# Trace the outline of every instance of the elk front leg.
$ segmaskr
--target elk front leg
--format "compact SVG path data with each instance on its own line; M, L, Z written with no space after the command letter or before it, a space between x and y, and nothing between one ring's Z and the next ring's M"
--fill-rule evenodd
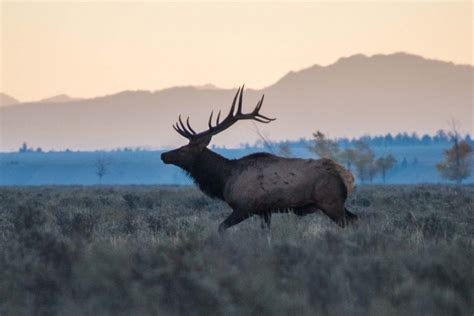
M271 212L266 212L261 215L260 214L261 222L261 228L264 229L270 229L271 225Z
M231 214L219 225L219 229L218 230L220 234L224 233L226 229L241 222L250 216L250 212L246 212L238 211L234 210L232 214Z

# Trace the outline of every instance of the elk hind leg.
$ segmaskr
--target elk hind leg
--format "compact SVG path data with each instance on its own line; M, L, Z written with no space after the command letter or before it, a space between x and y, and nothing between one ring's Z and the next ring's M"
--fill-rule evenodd
M345 209L345 213L347 222L350 223L356 222L359 218L358 215L355 214L351 212L346 208Z
M243 212L234 210L219 226L218 230L220 234L224 233L226 229L241 222L246 219L251 215L247 212Z
M343 201L336 198L331 199L327 198L318 203L318 208L322 210L327 216L342 228L346 227L351 220L351 215L356 216L356 215L351 213L347 213Z

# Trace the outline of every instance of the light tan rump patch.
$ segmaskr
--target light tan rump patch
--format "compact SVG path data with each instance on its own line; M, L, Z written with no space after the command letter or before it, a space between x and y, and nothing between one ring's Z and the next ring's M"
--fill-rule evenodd
M337 171L340 175L347 189L347 194L349 195L354 191L355 187L355 178L351 171L347 170L345 167L340 164L336 162L334 162Z

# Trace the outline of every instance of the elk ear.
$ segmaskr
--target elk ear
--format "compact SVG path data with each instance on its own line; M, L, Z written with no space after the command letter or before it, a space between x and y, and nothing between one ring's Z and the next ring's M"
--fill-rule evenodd
M194 140L193 139L190 143L190 145L200 148L201 150L205 148L210 143L212 136L213 135L210 135Z

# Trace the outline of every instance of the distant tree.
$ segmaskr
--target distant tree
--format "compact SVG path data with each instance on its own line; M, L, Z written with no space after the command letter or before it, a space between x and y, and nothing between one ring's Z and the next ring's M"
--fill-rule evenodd
M359 179L363 182L365 182L368 180L372 180L375 175L376 171L374 164L374 157L375 157L373 152L367 143L362 141L358 141L355 145L355 149L356 157L354 162L355 164L355 169Z
M385 145L389 146L393 144L394 140L393 136L389 133L387 134L386 134L385 138L384 136Z
M410 140L412 144L417 144L420 140L420 139L417 133L415 132L413 132L410 137Z
M38 147L36 150L37 153L42 153L43 151L41 147Z
M448 141L449 139L447 134L444 130L440 129L441 130L438 130L436 134L433 138L433 141L437 143L449 142Z
M464 139L465 141L465 142L469 143L473 143L473 141L470 135L468 134L467 134Z
M351 143L349 139L344 137L345 138L339 138L337 142L340 146L346 147L350 146Z
M98 155L95 164L95 172L96 174L99 178L100 184L102 184L102 180L104 176L108 173L110 164L110 162L106 157L102 155Z
M470 161L473 149L471 145L464 141L462 141L456 144L455 144L449 149L444 151L445 161L437 164L436 166L442 177L448 180L456 181L458 184L462 183L462 180L470 176L471 172L471 163Z
M327 158L337 160L340 150L338 143L335 140L328 139L322 132L318 131L315 133L313 133L313 144L308 147L309 150L316 154L321 158Z
M371 160L368 166L367 173L367 177L371 184L373 181L373 180L380 171L380 168L376 160Z
M385 136L381 135L374 137L375 142L373 144L377 146L382 146L387 147L389 145L385 140Z
M409 145L411 139L407 132L403 132L402 135L402 145Z
M18 153L25 153L30 152L32 151L31 147L30 149L25 141L21 146L18 151L20 152Z
M437 164L436 166L442 177L448 180L454 181L459 184L465 179L469 177L471 173L471 158L473 150L471 145L460 137L456 123L452 120L452 128L449 134L450 139L453 143L452 147L444 151L445 160Z
M422 136L421 141L422 144L427 145L431 144L432 139L431 136L430 136L426 134Z
M408 162L406 158L407 157L403 157L403 159L401 163L401 166L402 168L406 168L408 166Z
M360 137L359 140L364 142L369 145L370 145L370 144L372 141L372 136L370 135L364 135Z
M386 173L396 165L397 161L393 155L389 154L390 155L383 156L379 158L376 160L377 170L381 172L384 184L386 181Z
M339 161L345 165L349 171L352 171L352 167L353 165L356 161L357 157L357 153L355 149L351 148L346 148L339 153Z
M401 145L403 143L404 137L402 133L399 133L395 135L394 141L396 144L397 145Z

